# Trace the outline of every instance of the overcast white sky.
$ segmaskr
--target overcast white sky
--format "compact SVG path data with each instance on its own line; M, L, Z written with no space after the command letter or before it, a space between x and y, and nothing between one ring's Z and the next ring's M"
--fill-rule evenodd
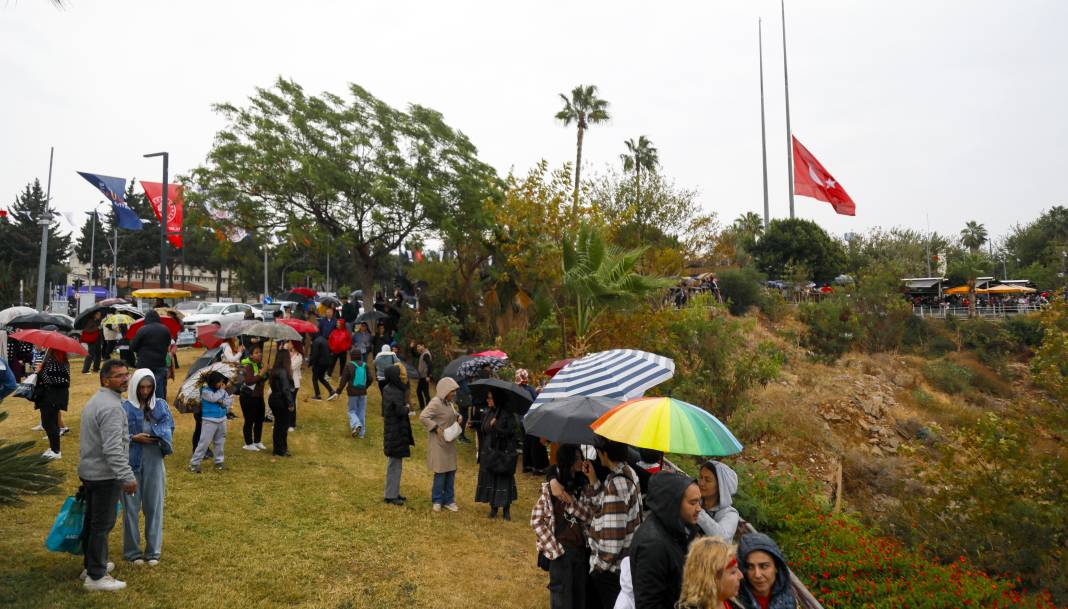
M611 103L612 123L589 131L584 154L586 172L617 163L625 139L646 134L659 149L663 172L700 193L701 204L728 222L747 210L762 212L756 18L764 17L770 188L772 217L788 215L781 35L778 0L649 3L628 1L368 2L69 0L67 10L56 10L45 0L0 1L0 136L0 206L6 207L29 180L47 178L49 146L56 146L52 196L60 211L86 211L102 198L75 170L159 181L161 163L142 154L169 150L172 175L202 163L221 122L209 106L216 101L243 103L256 86L269 86L279 74L294 79L311 92L341 92L353 81L397 107L415 101L441 111L501 173L524 172L542 157L555 166L574 158L574 130L554 123L561 93L580 83L595 84ZM836 216L828 204L798 196L796 212L836 233L902 225L950 232L975 218L997 236L1055 204L1068 204L1068 69L1068 2L1061 0L908 0L902 1L788 0L786 5L793 130L857 202L857 217Z

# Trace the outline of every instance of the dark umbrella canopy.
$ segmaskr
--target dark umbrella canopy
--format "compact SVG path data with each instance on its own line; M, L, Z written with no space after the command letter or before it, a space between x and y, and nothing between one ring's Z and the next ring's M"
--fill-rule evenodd
M69 331L73 329L73 324L71 320L64 316L46 313L36 313L17 317L10 320L7 325L14 328L24 328L39 329L49 325L54 325L59 331Z
M219 360L221 357L222 347L218 347L212 349L206 350L203 355L196 360L189 368L186 378L187 380L198 371Z
M529 392L518 384L498 379L478 379L469 384L473 398L478 399L486 390L493 394L495 404L503 410L522 416L528 411L533 400Z
M580 444L595 444L596 437L590 425L601 416L623 401L619 399L595 396L572 396L549 401L529 410L525 416L523 422L527 433L554 442Z
M442 377L449 377L459 382L465 378L460 376L459 369L462 364L474 358L469 355L463 355L449 362L442 371Z
M303 303L308 301L312 299L312 297L304 294L293 291L284 294L279 297L278 300L289 301L293 301Z
M102 312L102 320L112 313L122 311L122 312L131 313L131 307L123 306L126 302L122 299L107 299L120 302L105 303L107 301L102 301L80 313L74 320L73 329L83 329L95 312ZM143 316L139 310L132 310L139 316Z
M507 365L507 361L497 357L487 356L472 356L470 360L463 362L459 367L458 373L461 377L468 378L473 378L477 376L483 367L488 366L493 370L496 370Z
M356 319L356 323L371 322L377 322L389 316L377 310L371 310L360 314Z

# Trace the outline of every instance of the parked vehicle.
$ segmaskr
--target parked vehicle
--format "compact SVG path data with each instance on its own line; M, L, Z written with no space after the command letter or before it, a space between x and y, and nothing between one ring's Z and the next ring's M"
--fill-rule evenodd
M186 316L183 321L183 328L195 331L197 326L214 323L225 326L234 321L245 319L245 311L252 311L254 318L260 320L264 319L263 311L255 309L251 305L243 303L212 303L191 314Z

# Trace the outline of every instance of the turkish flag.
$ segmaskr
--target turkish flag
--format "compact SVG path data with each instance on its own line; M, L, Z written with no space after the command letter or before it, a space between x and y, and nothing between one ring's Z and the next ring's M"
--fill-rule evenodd
M166 222L168 239L175 248L181 249L183 245L182 238L183 208L183 186L176 184L168 184L168 217ZM162 193L162 183L141 181L142 186L151 203L153 209L158 219L161 219Z
M799 142L797 138L793 136L794 188L796 194L810 197L830 203L837 214L855 216L855 203L843 188L813 155Z

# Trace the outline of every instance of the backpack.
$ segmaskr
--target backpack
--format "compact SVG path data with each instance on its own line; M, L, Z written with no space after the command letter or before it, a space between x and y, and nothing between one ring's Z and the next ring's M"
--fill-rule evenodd
M358 365L354 362L349 362L355 367L352 384L352 387L356 389L366 389L367 385L367 376L366 365Z

